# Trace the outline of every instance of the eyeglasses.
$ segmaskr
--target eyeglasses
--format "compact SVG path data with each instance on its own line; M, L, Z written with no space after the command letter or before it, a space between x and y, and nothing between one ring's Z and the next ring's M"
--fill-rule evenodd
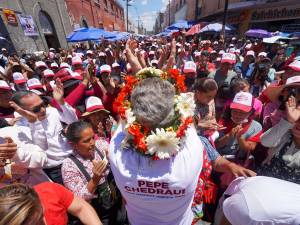
M39 113L40 112L42 108L46 108L47 106L44 102L40 104L41 105L35 106L32 110L28 110L34 113Z

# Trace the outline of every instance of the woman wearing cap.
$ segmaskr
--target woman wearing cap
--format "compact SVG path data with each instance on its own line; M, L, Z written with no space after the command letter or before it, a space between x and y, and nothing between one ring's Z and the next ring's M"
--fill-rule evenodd
M110 112L105 109L100 99L94 96L90 96L92 97L87 98L85 102L86 108L85 113L81 114L81 118L85 120L91 124L96 135L97 135L97 139L102 138L100 139L105 138L103 141L108 145L107 141L109 141L111 137L111 130L112 122L110 118L109 119L109 114Z
M223 118L219 122L219 124L227 128L222 132L221 131L220 137L215 141L217 149L221 155L235 155L239 154L242 159L245 159L245 156L255 149L257 143L262 130L262 126L257 121L253 120L254 108L253 109L254 100L253 96L249 93L245 92L240 92L235 95L232 103L230 105L230 110L224 113Z
M259 175L270 176L300 184L300 121L299 123L300 115L300 110L298 106L299 104L292 95L285 104L286 109L285 112L285 117L282 117L279 123L274 126L264 133L261 137L261 141L262 145L269 148L267 158L258 169L257 171Z

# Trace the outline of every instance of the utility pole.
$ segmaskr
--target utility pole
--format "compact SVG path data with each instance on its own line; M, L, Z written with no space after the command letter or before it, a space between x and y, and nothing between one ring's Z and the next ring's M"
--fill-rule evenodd
M169 0L169 27L171 24L171 18L170 20L171 16L171 0Z
M222 33L224 39L225 41L225 34L226 30L225 28L227 19L228 5L228 0L225 0L225 4L224 9L223 18Z
M127 27L126 31L128 32L128 20L129 22L128 17L128 10L129 4L129 0L126 0L126 18L127 22L126 20L127 26L125 27Z

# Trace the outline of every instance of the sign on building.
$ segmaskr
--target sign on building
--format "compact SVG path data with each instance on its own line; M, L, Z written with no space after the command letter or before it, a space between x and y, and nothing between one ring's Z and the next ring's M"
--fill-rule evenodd
M24 31L25 36L37 36L39 35L37 29L37 28L35 24L32 16L30 15L18 15L20 22L21 25Z
M3 13L6 20L8 24L17 25L18 23L16 15L14 11L9 9L3 9Z

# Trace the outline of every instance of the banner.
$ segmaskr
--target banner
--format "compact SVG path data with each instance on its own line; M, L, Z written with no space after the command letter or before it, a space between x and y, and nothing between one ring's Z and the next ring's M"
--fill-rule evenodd
M37 28L35 24L31 15L18 15L21 25L24 31L25 36L37 36L39 35L37 31Z
M8 24L17 25L18 23L15 12L13 10L7 9L3 9L3 13Z

